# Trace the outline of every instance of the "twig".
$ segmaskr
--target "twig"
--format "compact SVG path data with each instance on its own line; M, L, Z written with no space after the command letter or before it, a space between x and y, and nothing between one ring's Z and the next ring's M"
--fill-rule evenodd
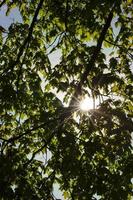
M39 153L45 148L47 147L47 146L51 141L54 135L55 134L51 134L51 136L49 138L42 147L35 151L32 155L31 159L28 160L24 165L24 167L26 167L34 160L35 156Z
M111 41L109 41L105 39L104 41L117 47L123 50L124 51L125 49L126 48L121 45L116 44ZM132 59L133 59L133 55L130 53L129 52L127 49L126 52L130 57ZM129 48L129 50L130 50L130 49Z
M65 32L62 32L58 34L57 35L53 41L47 48L47 50L52 46L53 46L56 41L58 38L59 37Z
M51 54L58 46L61 42L61 38L64 32L62 32L58 34L52 43L48 46L47 51L52 45L55 45L54 44L58 38L58 43L54 46L53 46L53 48L46 54L47 56Z

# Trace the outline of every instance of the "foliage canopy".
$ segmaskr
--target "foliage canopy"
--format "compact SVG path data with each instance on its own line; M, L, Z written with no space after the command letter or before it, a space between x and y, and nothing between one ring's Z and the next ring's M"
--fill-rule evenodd
M0 4L1 9L5 6L7 6L7 16L13 8L19 9L22 19L21 23L15 22L11 24L5 34L3 29L0 30L0 59L1 63L0 74L0 101L1 105L0 110L1 116L0 125L0 199L5 200L42 200L51 200L56 199L53 193L54 184L58 183L65 199L80 200L96 199L98 194L100 200L115 200L113 199L126 200L132 198L133 159L132 148L132 139L133 125L132 121L133 109L133 86L132 63L133 57L132 53L133 17L131 0L37 0L11 0L3 0ZM82 112L79 108L79 103L86 94L93 99L93 108L86 112ZM53 66L50 61L50 55L58 50L61 55L58 65ZM63 95L63 103L59 98L58 91ZM99 100L99 106L95 105L95 100ZM46 84L41 84L42 80Z

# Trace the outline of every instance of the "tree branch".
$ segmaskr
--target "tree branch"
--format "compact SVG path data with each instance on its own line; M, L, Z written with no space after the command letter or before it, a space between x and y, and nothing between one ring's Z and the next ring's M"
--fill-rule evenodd
M16 140L18 140L22 137L26 135L27 135L33 131L34 131L40 128L45 128L43 127L49 124L47 123L51 123L55 121L55 119L52 119L52 120L48 122L47 120L45 123L44 123L40 125L36 126L31 129L30 129L19 135L12 137L8 139L2 138L0 138L0 140L2 140L9 143L14 142ZM58 117L57 120L59 119Z
M0 4L0 9L6 2L6 0L3 0Z
M37 154L41 152L44 148L49 148L47 147L51 142L51 141L56 134L58 130L62 128L63 124L62 122L61 125L60 123L54 131L52 131L52 132L48 139L46 140L44 140L44 145L42 145L39 149L34 152L33 153L31 159L30 159L23 165L26 167L32 162ZM59 155L59 151L57 155L58 157Z
M106 34L110 26L111 22L113 18L113 8L116 6L114 5L109 14L105 24L103 28L97 43L97 45L93 54L87 67L84 72L81 76L80 82L79 82L73 95L70 102L69 107L74 107L75 104L78 97L80 96L83 85L87 79L88 76L93 67L94 66L97 59L99 53L101 49L103 41L104 41Z
M23 54L24 50L27 45L28 44L29 44L31 39L34 27L37 20L38 15L41 8L43 4L44 0L40 0L40 2L39 2L34 15L33 19L29 28L29 32L28 35L24 41L22 46L20 47L19 52L17 56L16 62L15 60L11 66L9 66L9 68L4 71L3 74L9 71L9 70L13 70L14 67L19 63L20 59Z

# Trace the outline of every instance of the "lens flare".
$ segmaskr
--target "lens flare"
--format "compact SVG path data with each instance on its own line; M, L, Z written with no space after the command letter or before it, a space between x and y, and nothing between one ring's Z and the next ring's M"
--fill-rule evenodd
M80 109L83 111L87 111L91 109L93 109L93 99L88 97L87 97L81 101L80 104Z

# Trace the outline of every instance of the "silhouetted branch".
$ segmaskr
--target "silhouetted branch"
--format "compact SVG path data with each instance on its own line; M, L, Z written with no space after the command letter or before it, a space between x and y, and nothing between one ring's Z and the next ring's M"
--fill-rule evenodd
M80 96L83 85L87 79L88 76L93 67L94 66L97 59L99 53L101 49L103 41L104 41L106 34L110 26L111 22L113 18L113 9L115 5L114 5L109 14L105 24L103 28L97 43L97 45L92 56L88 65L84 72L81 76L80 82L79 82L75 91L72 97L70 102L69 107L73 107L73 105L75 105L77 98Z
M6 2L6 0L3 0L0 4L0 9Z
M36 9L33 19L29 28L29 30L28 35L24 41L22 46L20 47L19 52L17 56L16 62L15 60L11 66L9 66L9 68L4 71L3 74L9 71L9 70L13 70L14 67L19 63L20 59L23 54L24 50L28 43L30 43L30 42L32 35L35 24L36 23L39 12L43 4L44 0L40 0L40 1Z
M117 44L112 42L113 41L109 41L105 39L104 41L110 44L112 44L112 45L121 49L124 51L125 51L125 48L124 46L120 45ZM131 53L130 54L128 50L133 50L133 49L128 49L127 51L126 49L126 53L131 57L129 58L133 59L133 55Z
M56 49L59 45L61 42L61 38L64 32L64 31L60 33L55 37L55 38L53 42L48 46L47 50L51 47L53 46L53 48L46 54L47 56L53 52L55 49L56 51ZM58 41L56 45L54 47L54 43L55 43L58 38Z
M11 143L17 140L18 140L24 136L25 136L32 132L33 131L40 129L38 128L43 128L49 124L47 123L51 123L55 121L55 118L49 121L50 122L47 121L44 123L40 125L36 126L31 129L30 129L19 135L9 138L10 139L0 138L0 139L6 142ZM59 119L58 117L57 119Z

